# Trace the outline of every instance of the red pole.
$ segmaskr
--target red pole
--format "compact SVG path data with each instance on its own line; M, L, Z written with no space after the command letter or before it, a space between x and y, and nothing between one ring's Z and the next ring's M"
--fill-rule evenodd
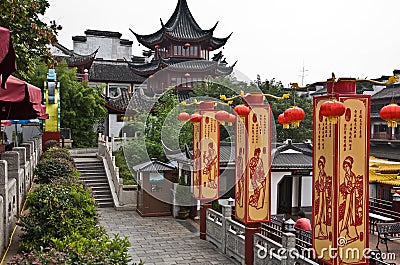
M212 206L212 204L210 203L206 203L202 205L201 204L200 213L200 239L205 240L206 240L206 217L207 219L206 212L207 208L211 208Z
M250 223L245 225L245 264L248 265L253 265L254 259L254 234L260 232L261 224L262 223Z

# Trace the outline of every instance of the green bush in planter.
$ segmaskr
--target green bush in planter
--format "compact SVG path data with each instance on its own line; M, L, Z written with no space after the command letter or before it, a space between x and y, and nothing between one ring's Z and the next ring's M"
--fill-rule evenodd
M62 239L54 239L51 247L22 253L14 256L10 264L20 265L21 264L97 264L101 265L106 264L111 264L126 265L131 259L128 253L128 248L130 244L127 238L120 238L117 234L112 240L108 235L104 234L96 238L85 238L78 234L75 233ZM144 265L142 262L137 265Z
M45 142L45 149L44 149L45 151L53 147L58 147L60 146L58 141L56 140L49 140Z
M21 217L19 224L22 228L23 233L19 248L23 251L29 251L43 247L47 247L55 239L64 237L74 233L78 233L84 237L95 238L104 232L98 229L90 229L98 224L98 218L96 210L96 205L90 191L83 186L83 184L73 180L58 180L48 184L42 184L35 190L27 194L26 205L29 214Z
M68 150L64 148L52 147L51 148L44 152L42 155L41 159L55 158L59 158L64 159L70 162L74 165L74 161Z
M50 158L44 159L39 161L34 170L34 174L37 177L34 182L42 184L49 183L53 180L59 178L64 178L77 177L76 169L73 164L69 161L62 158Z

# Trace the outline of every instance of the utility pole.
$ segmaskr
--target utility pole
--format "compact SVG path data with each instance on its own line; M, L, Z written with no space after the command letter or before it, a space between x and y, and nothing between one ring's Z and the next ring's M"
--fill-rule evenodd
M303 65L301 71L301 81L302 79L301 83L303 87L304 85L304 80L305 76L307 76L306 72L309 72L307 71L309 70L305 69L304 62L303 60Z

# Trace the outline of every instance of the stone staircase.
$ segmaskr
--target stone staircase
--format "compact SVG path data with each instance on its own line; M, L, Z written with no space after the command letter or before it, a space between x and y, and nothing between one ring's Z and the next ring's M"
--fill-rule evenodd
M90 188L91 188L95 199L97 203L99 208L114 207L114 204L107 177L102 160L101 160L96 157L96 153L71 153L74 160L76 166L81 175L79 179L83 182Z

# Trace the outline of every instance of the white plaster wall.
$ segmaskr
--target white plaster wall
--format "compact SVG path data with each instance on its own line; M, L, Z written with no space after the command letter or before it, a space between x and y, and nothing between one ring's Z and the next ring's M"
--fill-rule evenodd
M299 184L299 182L300 178L298 176L294 176L296 177L293 177L292 186L292 207L297 207L299 206L298 203Z
M301 206L304 207L312 206L312 176L303 176L302 179L302 188L301 195L302 193L301 202Z
M271 175L271 214L277 214L277 198L278 188L278 184L285 175L291 175L291 172L289 171L287 172L272 172Z
M124 57L129 61L132 54L132 46L124 45L118 45L117 52L117 59L123 59Z
M119 137L120 130L122 129L124 122L117 122L117 114L109 114L108 123L108 135L110 138L113 134L115 137Z

